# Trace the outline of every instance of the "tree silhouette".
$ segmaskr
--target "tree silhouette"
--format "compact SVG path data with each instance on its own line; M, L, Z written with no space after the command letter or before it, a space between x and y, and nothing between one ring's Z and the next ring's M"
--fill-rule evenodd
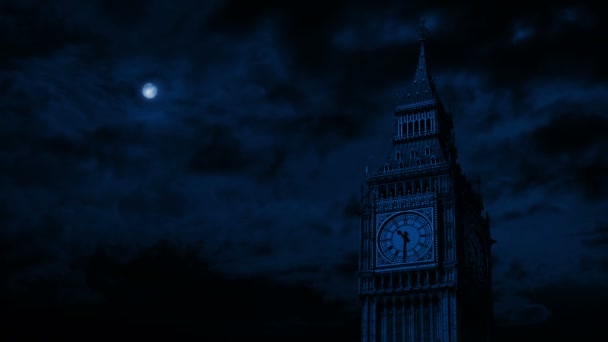
M320 293L309 286L277 283L266 277L250 277L232 278L213 268L200 256L200 248L193 246L182 246L163 239L153 246L142 249L132 257L125 259L110 246L99 246L89 255L73 261L72 269L83 273L87 289L100 295L101 301L96 304L78 308L58 306L42 312L34 318L25 314L13 319L14 323L24 323L38 325L42 329L29 329L27 333L18 330L12 333L22 337L40 332L45 338L54 335L63 339L96 337L111 338L129 336L135 338L168 338L172 339L247 336L287 337L340 335L347 339L356 339L358 332L358 315L344 309L341 303L325 301ZM38 309L33 305L30 312Z

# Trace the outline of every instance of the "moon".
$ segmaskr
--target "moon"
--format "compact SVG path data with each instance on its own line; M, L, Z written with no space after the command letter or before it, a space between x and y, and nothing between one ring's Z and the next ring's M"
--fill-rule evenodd
M158 90L156 86L152 83L146 83L142 88L142 93L145 98L149 99L153 99L157 94Z

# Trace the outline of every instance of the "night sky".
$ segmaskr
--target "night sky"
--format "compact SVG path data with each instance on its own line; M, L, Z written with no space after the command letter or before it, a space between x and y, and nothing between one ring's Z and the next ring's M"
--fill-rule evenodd
M495 311L500 335L515 337L607 334L604 319L594 314L608 305L608 79L608 54L602 45L607 31L601 8L579 2L572 6L510 2L510 6L470 6L448 2L258 1L64 0L60 1L0 0L0 287L4 313L0 313L12 336L98 336L127 328L135 337L146 333L173 336L336 334L356 340L359 333L356 271L360 229L357 211L366 165L375 170L390 151L394 108L412 80L418 55L416 28L422 16L429 30L426 47L429 65L442 100L453 112L460 164L469 178L479 177L493 232ZM158 96L147 100L140 91L147 81L158 85Z

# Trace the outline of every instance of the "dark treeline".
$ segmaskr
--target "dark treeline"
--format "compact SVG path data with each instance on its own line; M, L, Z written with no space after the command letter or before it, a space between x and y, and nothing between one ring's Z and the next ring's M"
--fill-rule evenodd
M26 281L15 281L20 273L48 264L55 259L45 249L49 244L19 243L15 240L1 239L0 247L0 340L93 340L154 339L219 341L231 337L265 337L271 340L292 340L329 337L339 341L360 341L359 313L341 303L324 300L321 293L306 285L283 284L264 277L231 278L213 267L200 254L200 248L194 246L186 247L164 240L129 255L128 249L114 246L101 246L86 256L72 260L69 272L25 277ZM552 313L550 319L537 325L497 327L495 341L536 341L569 336L606 336L606 330L602 322L607 301L605 291L600 299L595 295L583 303L560 294L576 292L573 288L540 291L528 295L537 302L554 304L548 306ZM558 302L550 298L561 298Z
M189 339L219 340L223 337L260 336L281 338L294 337L334 336L344 340L355 340L359 339L358 314L345 309L342 303L325 301L320 293L307 286L280 284L265 278L229 278L211 267L200 255L196 247L181 247L167 241L162 241L152 247L146 248L126 259L108 247L98 247L91 255L74 260L71 271L83 276L84 287L70 289L62 279L39 278L17 288L8 288L8 273L3 274L4 287L0 313L3 327L0 338L37 340L54 338L83 340L136 338ZM73 300L81 296L82 300Z

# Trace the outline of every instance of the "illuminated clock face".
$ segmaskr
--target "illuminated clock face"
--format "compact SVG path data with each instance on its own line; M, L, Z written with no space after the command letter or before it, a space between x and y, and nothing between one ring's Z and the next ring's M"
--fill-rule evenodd
M388 261L392 263L406 263L415 262L423 258L431 248L433 244L433 231L431 223L423 216L414 212L404 212L396 215L388 219L380 229L378 235L378 248L381 255Z
M488 261L488 255L485 247L482 245L479 233L477 231L477 227L472 227L473 232L468 235L467 242L467 246L468 250L466 254L468 255L468 263L471 267L472 272L474 276L479 282L483 282L487 280L489 274Z

